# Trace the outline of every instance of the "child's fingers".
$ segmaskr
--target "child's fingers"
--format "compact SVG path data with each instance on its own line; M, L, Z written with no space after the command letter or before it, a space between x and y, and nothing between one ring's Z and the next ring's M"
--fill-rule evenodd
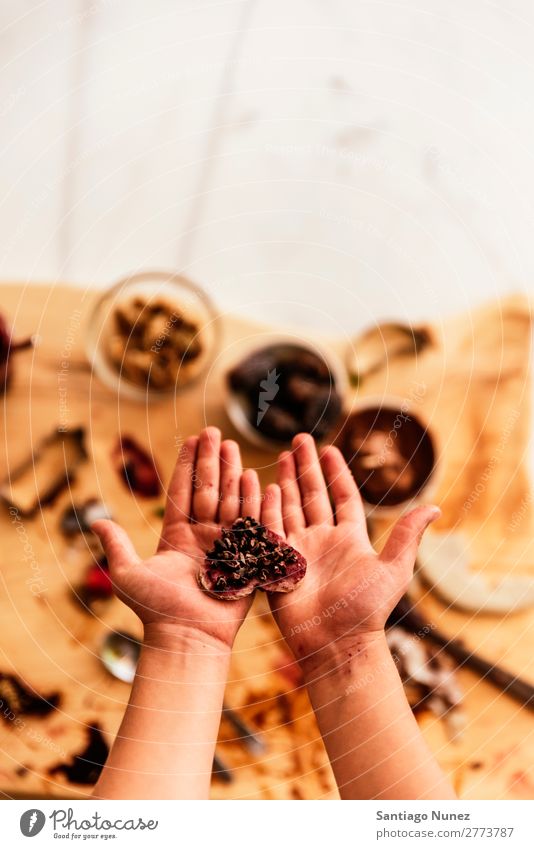
M261 488L256 470L248 469L242 474L240 483L241 499L241 517L250 517L259 520L261 511Z
M344 458L339 449L333 446L328 446L321 453L320 457L322 467L335 510L336 522L348 522L355 523L364 528L367 526L361 497L352 474L349 469Z
M298 532L305 528L305 520L302 508L300 491L297 481L295 463L291 452L283 452L280 456L278 464L278 482L281 490L283 523L286 535Z
M230 525L240 516L240 481L242 473L242 464L240 450L238 444L232 440L224 440L221 446L220 457L220 497L219 520L222 525Z
M293 441L294 455L303 511L308 525L315 524L333 524L333 515L322 471L313 437L309 434L302 433L297 435Z
M284 536L284 528L282 516L282 499L280 487L276 484L269 484L266 488L264 494L261 511L261 521L263 525L281 536Z
M192 436L185 441L180 451L168 489L163 526L162 536L164 537L167 529L172 527L179 523L188 523L190 518L192 497L192 477L198 443L198 437Z
M440 509L435 506L422 506L414 509L397 521L387 541L381 554L381 559L388 562L394 561L412 570L416 558L419 544L423 534L430 524L442 515Z
M220 456L221 431L214 427L207 427L200 433L193 482L192 517L198 522L215 522L219 505Z
M109 565L112 570L137 564L140 562L139 558L131 541L126 532L117 524L110 520L98 520L91 525L91 529L99 538L105 553Z

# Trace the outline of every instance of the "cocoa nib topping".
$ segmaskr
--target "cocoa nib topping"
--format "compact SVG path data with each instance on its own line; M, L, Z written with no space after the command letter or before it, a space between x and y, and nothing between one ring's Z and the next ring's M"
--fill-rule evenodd
M304 576L306 571L306 562L302 555L275 533L266 528L250 517L237 519L229 529L222 529L221 536L214 541L213 548L206 554L206 558L199 574L199 583L208 592L215 597L227 600L233 600L250 594L256 589L274 592L288 592L294 589Z

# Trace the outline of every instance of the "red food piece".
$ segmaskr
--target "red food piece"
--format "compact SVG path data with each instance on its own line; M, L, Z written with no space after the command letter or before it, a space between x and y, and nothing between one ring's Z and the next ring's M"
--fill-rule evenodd
M161 491L160 475L153 459L131 436L121 436L113 452L112 457L114 462L121 477L130 490L144 497L157 497Z
M199 585L213 597L222 600L234 600L251 594L257 589L267 592L291 592L305 576L307 565L305 558L282 538L250 517L238 519L229 529L222 529L221 534L215 541L213 547L207 554L198 576Z
M113 587L106 559L104 558L97 563L93 563L88 569L84 579L83 585L80 589L80 594L85 602L88 606L93 600L98 599L109 598L113 596Z
M93 596L104 597L108 597L113 594L112 583L108 572L105 571L98 566L95 566L90 568L85 580L85 589Z

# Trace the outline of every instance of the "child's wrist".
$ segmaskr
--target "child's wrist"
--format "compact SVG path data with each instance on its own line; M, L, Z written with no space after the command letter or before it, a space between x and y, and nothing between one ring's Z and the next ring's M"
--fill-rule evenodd
M229 657L232 649L230 644L204 630L198 626L167 622L145 623L142 647L145 654L157 653L161 655L180 656L189 655L205 657L211 657L215 659L225 659Z
M378 631L355 633L336 639L317 650L312 651L307 655L299 658L299 663L303 672L305 683L310 686L325 679L339 679L345 682L356 674L359 676L375 669L377 664L391 658L384 630Z

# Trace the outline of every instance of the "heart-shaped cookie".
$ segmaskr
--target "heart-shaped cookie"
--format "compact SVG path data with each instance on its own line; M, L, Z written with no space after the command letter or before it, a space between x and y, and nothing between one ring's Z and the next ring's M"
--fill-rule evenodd
M291 592L300 582L306 573L307 563L303 556L278 535L261 525L251 517L237 519L230 528L223 528L220 535L215 541L213 547L207 554L198 576L199 585L213 597L222 600L235 600L251 594L257 589L268 592Z

